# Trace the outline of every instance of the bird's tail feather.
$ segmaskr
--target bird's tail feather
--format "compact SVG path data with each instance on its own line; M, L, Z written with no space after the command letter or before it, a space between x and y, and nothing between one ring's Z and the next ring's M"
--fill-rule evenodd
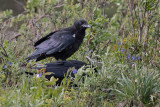
M32 59L37 59L40 55L41 54L36 54L39 52L36 52L26 58L27 61L34 60Z
M39 55L33 56L32 55L26 58L27 62L28 61L35 59L36 59L40 56Z

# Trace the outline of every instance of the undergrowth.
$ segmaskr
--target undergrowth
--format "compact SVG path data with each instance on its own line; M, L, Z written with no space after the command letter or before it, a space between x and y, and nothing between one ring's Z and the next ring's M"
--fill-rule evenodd
M159 0L147 0L143 1L129 0L111 0L107 1L99 0L92 1L92 0L76 1L64 0L28 0L25 11L17 16L12 16L12 10L3 11L0 15L0 50L0 106L54 106L79 106L77 107L92 106L119 107L128 106L151 107L160 105L160 57L160 32L159 34L160 26L160 13ZM25 71L32 72L37 72L31 67L35 64L43 64L54 61L54 58L48 58L39 62L26 62L24 59L34 51L33 44L39 39L52 31L69 26L77 19L82 19L82 18L87 20L92 27L87 32L83 43L80 48L72 57L68 59L84 61L95 66L98 72L99 73L94 73L94 68L88 68L87 70L79 69L74 82L78 87L72 87L68 84L73 80L70 78L64 78L62 86L55 86L56 79L54 77L49 81L42 76L41 78L36 78L36 76L28 76L24 73ZM111 3L117 9L115 14L111 17L107 17L107 13L111 7ZM81 79L80 78L83 72L87 72L88 76Z

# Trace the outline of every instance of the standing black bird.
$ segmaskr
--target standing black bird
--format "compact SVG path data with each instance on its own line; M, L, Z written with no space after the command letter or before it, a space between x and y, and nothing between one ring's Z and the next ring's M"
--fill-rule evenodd
M55 57L56 60L62 59L60 60L65 60L75 53L78 49L83 41L85 34L85 30L90 27L88 23L83 19L73 22L75 23L70 27L59 30L52 32L46 36L42 38L38 41L36 42L34 46L35 46L36 50L34 53L26 58L28 61L31 60L36 59L36 61L39 61L48 57Z

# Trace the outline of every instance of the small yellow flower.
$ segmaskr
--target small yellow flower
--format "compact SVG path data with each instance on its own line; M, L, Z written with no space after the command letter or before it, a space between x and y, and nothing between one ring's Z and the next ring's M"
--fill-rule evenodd
M2 80L6 79L6 75L4 73L2 76Z
M118 48L118 45L116 43L114 46L114 47L115 52Z
M5 102L6 98L5 100L5 97L1 96L3 97L0 97L0 101L3 102Z

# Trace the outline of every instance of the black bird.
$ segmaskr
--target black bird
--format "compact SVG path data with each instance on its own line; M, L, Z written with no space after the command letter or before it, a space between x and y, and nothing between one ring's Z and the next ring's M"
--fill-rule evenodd
M30 60L36 59L36 61L39 61L48 57L55 57L56 60L65 60L75 53L78 49L83 41L85 34L85 30L90 27L88 23L83 19L73 22L75 23L70 27L59 30L52 32L46 36L37 41L34 46L35 46L36 51L31 55L26 58L28 62Z
M42 70L44 69L46 74L46 72L50 72L54 74L46 75L45 74L45 79L46 77L49 81L51 77L54 76L56 78L58 78L58 82L57 80L56 85L60 85L65 76L65 74L66 76L68 71L68 75L72 75L70 76L74 78L76 73L78 72L78 68L79 70L82 66L87 65L85 62L75 60L72 60L68 61L59 61L51 63L44 64L47 66L43 67L35 67L34 69ZM30 75L34 75L34 73L29 72L25 72L25 73ZM41 71L40 73L42 73ZM71 69L72 68L74 69ZM72 70L69 70L70 69Z

